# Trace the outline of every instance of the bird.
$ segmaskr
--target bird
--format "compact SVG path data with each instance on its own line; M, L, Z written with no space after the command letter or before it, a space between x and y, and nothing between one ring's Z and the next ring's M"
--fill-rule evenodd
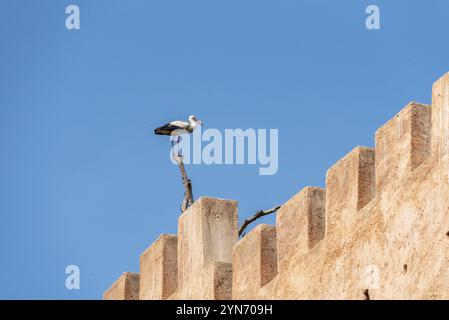
M192 115L188 117L188 121L184 121L180 120L173 121L155 129L154 130L154 134L159 135L166 135L174 137L171 139L173 152L174 152L174 145L179 143L181 140L181 136L186 133L192 133L198 125L204 126L202 122L196 116ZM178 151L178 156L181 156L179 149Z
M155 129L154 132L157 135L180 136L185 133L192 133L195 128L199 125L203 126L202 121L198 120L196 116L192 115L188 117L188 121L176 120L178 121L173 121Z

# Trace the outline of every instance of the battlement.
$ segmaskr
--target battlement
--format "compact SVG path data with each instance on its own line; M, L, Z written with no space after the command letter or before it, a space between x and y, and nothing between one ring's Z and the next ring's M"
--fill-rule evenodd
M326 189L306 187L284 204L276 214L276 226L258 225L242 239L238 240L237 201L202 197L178 218L178 235L161 235L140 257L140 274L125 273L103 294L105 299L364 299L368 293L370 299L449 299L449 72L434 83L432 91L432 106L411 102L375 133L375 148L357 147L333 165L326 173Z

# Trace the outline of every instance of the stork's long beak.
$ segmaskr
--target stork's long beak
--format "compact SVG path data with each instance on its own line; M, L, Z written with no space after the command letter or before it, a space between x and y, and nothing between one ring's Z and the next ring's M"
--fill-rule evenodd
M204 127L205 127L203 123L201 122L203 121L198 120L200 121L198 121L201 126Z

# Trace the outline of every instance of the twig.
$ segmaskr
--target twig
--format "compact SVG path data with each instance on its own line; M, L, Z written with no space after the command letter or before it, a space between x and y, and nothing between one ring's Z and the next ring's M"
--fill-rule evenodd
M177 156L176 159L177 162L181 173L182 179L183 184L185 192L184 193L184 198L181 205L181 212L183 212L194 203L192 188L192 184L190 179L188 177L182 160L182 156Z
M256 220L262 217L275 212L281 208L281 204L277 206L272 208L273 209L265 210L260 210L253 215L252 217L245 219L243 223L239 229L238 233L239 237L243 234L245 230L248 226L250 224Z

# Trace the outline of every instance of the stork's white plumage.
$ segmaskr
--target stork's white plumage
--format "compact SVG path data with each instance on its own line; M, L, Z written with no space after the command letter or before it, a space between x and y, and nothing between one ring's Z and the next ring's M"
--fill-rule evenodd
M199 125L202 125L202 122L195 117L197 116L191 115L188 120L190 121L186 121L176 120L178 121L173 121L155 129L154 133L158 135L164 135L179 136L185 133L192 133L195 128Z

